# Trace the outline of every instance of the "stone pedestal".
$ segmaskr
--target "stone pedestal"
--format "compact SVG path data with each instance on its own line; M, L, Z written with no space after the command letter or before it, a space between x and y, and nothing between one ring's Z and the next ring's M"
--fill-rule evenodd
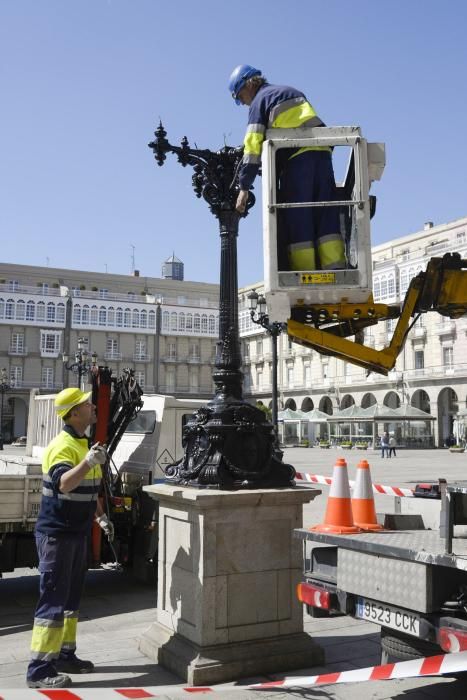
M292 530L302 527L302 505L314 499L320 490L305 488L268 490L226 491L191 488L166 484L146 486L145 491L159 502L158 598L155 620L140 640L140 651L183 678L191 685L208 685L247 676L307 667L324 662L324 653L303 630L303 608L296 598L295 588L302 575L302 550L300 541L292 537Z

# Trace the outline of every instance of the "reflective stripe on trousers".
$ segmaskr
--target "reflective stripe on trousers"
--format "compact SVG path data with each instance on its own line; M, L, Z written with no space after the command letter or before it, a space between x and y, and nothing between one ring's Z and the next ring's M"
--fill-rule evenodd
M53 536L36 532L36 542L39 558L40 584L40 594L35 614L31 645L31 660L28 667L27 679L36 681L56 673L54 662L60 654L73 652L76 647L76 633L79 607L87 564L87 538L82 535L61 535Z

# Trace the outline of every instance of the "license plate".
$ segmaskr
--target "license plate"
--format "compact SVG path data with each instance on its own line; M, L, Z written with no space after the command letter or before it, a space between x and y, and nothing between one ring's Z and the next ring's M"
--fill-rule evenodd
M397 630L413 636L420 636L420 620L418 616L408 611L369 600L365 598L357 598L355 617L365 620L373 622L382 626Z

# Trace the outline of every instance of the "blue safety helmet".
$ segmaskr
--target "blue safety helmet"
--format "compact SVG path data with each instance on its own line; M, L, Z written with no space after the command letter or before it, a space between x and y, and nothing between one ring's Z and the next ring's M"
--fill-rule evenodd
M237 98L239 93L246 83L247 80L255 76L260 76L262 75L261 71L248 64L241 64L235 68L231 74L229 81L228 88L237 105L241 105L241 101Z

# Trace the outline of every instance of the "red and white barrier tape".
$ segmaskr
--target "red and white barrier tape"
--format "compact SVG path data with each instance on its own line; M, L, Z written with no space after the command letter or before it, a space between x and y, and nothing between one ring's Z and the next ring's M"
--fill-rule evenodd
M118 700L123 698L137 700L192 693L246 691L288 688L303 688L319 685L327 685L368 681L402 679L458 673L467 671L467 650L455 653L442 655L347 671L299 677L291 677L280 680L248 685L222 685L207 687L160 686L140 688L81 688L48 690L34 689L20 689L0 690L0 700L27 700L31 698L46 697L50 700Z
M407 488L377 484L372 483L373 493L395 496L414 497L414 490ZM331 485L332 482L332 478L319 475L297 472L295 477L297 480L301 480L313 483ZM354 481L348 481L351 488L354 486Z

